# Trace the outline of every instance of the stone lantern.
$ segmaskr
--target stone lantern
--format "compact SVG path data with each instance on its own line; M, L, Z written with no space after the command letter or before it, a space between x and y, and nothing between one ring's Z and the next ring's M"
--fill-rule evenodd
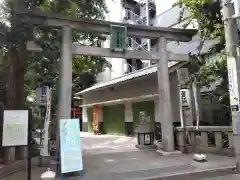
M154 133L155 129L153 124L150 119L150 116L147 117L145 112L144 111L140 111L142 112L139 112L139 122L140 122L137 126L135 130L135 131L137 134L137 143L136 147L140 149L148 149L157 148L157 147L154 143Z

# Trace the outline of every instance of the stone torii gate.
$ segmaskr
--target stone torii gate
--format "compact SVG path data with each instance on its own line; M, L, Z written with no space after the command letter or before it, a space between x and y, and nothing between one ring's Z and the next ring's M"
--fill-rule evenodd
M167 51L166 48L167 40L185 42L191 41L192 37L196 32L195 30L178 29L174 28L168 28L147 26L126 24L99 20L82 19L44 13L36 11L29 11L28 10L17 13L25 23L29 23L38 26L45 27L62 28L62 35L60 65L60 82L59 105L59 119L66 119L70 118L71 106L72 80L72 55L84 55L108 57L136 59L153 60L158 60L158 76L159 108L158 110L161 115L161 122L163 145L163 151L170 152L174 151L174 142L171 107L169 79L168 66L168 60L175 61L188 61L190 56L183 54L175 54ZM137 50L126 50L123 52L113 52L112 49L77 45L72 43L72 29L77 29L86 32L94 32L100 34L111 34L111 26L119 26L126 27L127 31L126 32L128 37L138 37L152 39L157 39L157 52L149 52Z

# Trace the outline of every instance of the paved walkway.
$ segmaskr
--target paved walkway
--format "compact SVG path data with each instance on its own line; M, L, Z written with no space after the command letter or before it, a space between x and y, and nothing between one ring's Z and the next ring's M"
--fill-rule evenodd
M74 180L80 179L87 180L144 180L153 178L158 177L162 177L162 180L166 179L166 177L170 176L187 174L192 172L199 173L216 169L222 169L234 167L234 158L223 157L217 156L208 156L209 161L206 163L199 163L192 161L192 156L188 155L189 156L167 157L163 157L154 152L138 152L116 153L109 154L87 155L84 156L85 178L74 178ZM27 170L23 170L18 172L0 179L1 180L27 180ZM46 168L40 168L34 167L32 170L32 180L39 180L40 174L46 170ZM191 175L189 180L199 179L200 176ZM52 166L52 170L56 171L56 168ZM175 176L174 178L170 178L170 180L177 178ZM182 176L177 179L181 179L184 177ZM219 175L225 175L223 174L216 174ZM202 176L203 174L199 174Z
M240 180L240 175L234 174L236 175L230 175L218 177L208 178L202 179L205 180Z
M137 140L135 137L115 136L111 135L93 135L89 133L83 133L85 132L81 133L83 150L87 154L102 154L111 153L122 152L126 152L139 151L135 147Z
M150 180L151 178L157 180L155 177L166 177L178 174L201 173L201 172L219 169L219 172L227 168L233 168L235 165L235 158L232 157L208 155L208 162L204 163L199 163L192 160L192 155L186 155L171 157L164 157L153 151L141 151L135 148L136 138L109 136L97 136L97 137L87 134L83 135L83 139L82 137L84 155L83 159L85 171L85 175L83 180L141 180L146 179ZM27 180L27 171L24 170L0 179L1 180ZM40 174L46 170L46 168L33 168L33 173L32 180L39 180ZM194 180L196 176L191 176L190 180ZM56 170L54 166L52 170ZM203 176L207 178L211 176ZM220 173L219 175L226 175ZM73 178L76 180L80 178ZM172 178L168 180L174 179Z
M85 173L86 175L84 179L89 180L97 179L98 178L102 180L125 180L142 179L152 177L159 177L185 173L209 171L215 169L222 169L227 168L234 167L235 162L234 158L223 157L217 156L208 156L208 162L204 163L199 163L192 160L192 155L185 155L173 157L166 157L160 156L155 152L150 151L146 152L139 152L132 152L112 154L92 155L84 157L84 164L86 168Z

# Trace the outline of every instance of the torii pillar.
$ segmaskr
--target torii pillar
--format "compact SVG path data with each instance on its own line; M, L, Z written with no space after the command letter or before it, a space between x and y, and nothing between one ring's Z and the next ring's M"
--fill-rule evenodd
M59 87L58 108L58 119L70 119L71 117L71 107L72 87L72 30L70 26L63 26L62 28L61 41L61 45L60 66L60 74ZM56 141L57 143L57 148L59 148L59 137L58 132L59 134L59 128L58 128L57 129ZM59 121L57 121L57 127L58 127L58 126Z
M59 119L70 119L71 117L71 107L72 87L72 34L71 27L67 26L63 26L62 29L61 51L60 64L60 80L59 99L59 103L58 101L59 107L58 106L59 111Z
M159 116L161 124L162 136L162 143L163 151L168 152L172 152L175 150L174 148L174 144L173 123L173 118L171 108L170 88L169 77L168 66L167 47L166 49L167 42L165 37L160 37L158 40L158 51L161 52L161 58L158 62L157 64L158 72L157 70L158 90L158 96L159 105L157 110L159 111L160 116Z

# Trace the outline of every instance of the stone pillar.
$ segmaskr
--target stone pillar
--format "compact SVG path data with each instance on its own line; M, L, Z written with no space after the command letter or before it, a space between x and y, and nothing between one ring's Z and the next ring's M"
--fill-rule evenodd
M61 48L60 67L60 81L59 100L58 102L59 106L59 119L70 119L71 117L71 109L72 89L72 34L71 27L67 26L63 26L65 27L62 27L62 35Z
M132 103L133 102L126 102L125 105L125 135L128 136L132 136L134 135L134 131L133 118Z
M84 132L88 132L88 118L87 107L85 106L83 107L82 108L82 127L83 125L82 130Z
M28 148L26 147L21 147L20 149L21 159L26 159L28 156Z
M157 66L158 70L157 74L158 80L158 90L159 98L158 100L159 104L159 108L158 110L161 115L160 118L161 118L162 138L162 146L164 151L169 152L173 152L174 150L174 144L173 127L173 123L172 125L173 120L171 106L170 90L169 75L168 66L167 51L166 46L167 42L165 38L164 37L160 37L158 41L158 50L161 54L161 58L158 62Z
M4 154L4 163L7 164L8 164L15 161L15 148L13 147L9 148L3 148L5 149Z
M137 69L137 64L136 59L132 59L132 71L138 70Z

